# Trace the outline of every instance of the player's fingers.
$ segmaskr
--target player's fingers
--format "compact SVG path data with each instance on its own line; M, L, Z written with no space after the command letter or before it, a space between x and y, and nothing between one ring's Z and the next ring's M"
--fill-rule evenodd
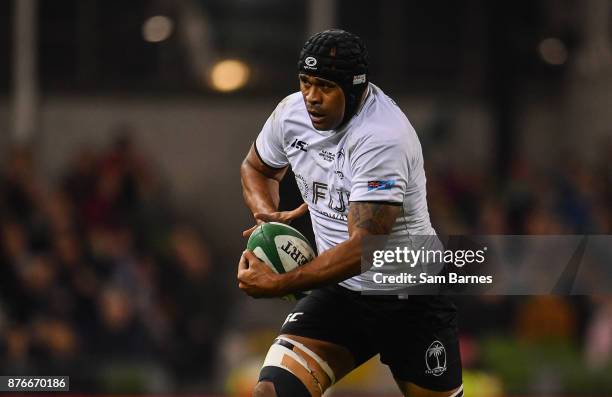
M252 251L246 250L245 250L243 254L243 256L248 263L259 261L259 259Z
M242 269L238 271L237 277L237 281L241 284L245 286L247 286L249 281L249 275L250 269Z
M245 270L249 268L247 259L245 255L248 251L244 251L239 261L238 268L238 273L239 277L240 275L241 270Z
M242 232L243 237L249 237L254 231L257 227L259 225L255 225L250 228Z
M256 220L259 220L265 222L278 221L280 217L279 213L277 212L273 212L275 213L255 213L254 216Z
M308 205L305 203L304 203L298 207L290 212L290 219L294 219L303 216L308 210Z

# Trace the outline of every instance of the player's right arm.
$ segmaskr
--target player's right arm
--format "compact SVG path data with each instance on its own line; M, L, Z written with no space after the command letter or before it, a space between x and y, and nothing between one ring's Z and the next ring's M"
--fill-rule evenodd
M291 211L285 211L279 212L278 209L280 199L279 194L279 184L286 173L288 166L280 168L274 168L264 163L259 156L256 150L255 144L253 144L243 162L240 169L244 200L251 211L256 221L256 225L243 232L243 236L249 236L259 223L273 221L287 223L304 214L307 210L307 205L303 204L299 207Z
M256 151L255 144L252 144L250 149L241 166L241 180L243 191L243 195L245 202L253 214L273 212L277 211L279 203L279 184L286 172L288 167L278 168L273 168L265 164L259 157Z

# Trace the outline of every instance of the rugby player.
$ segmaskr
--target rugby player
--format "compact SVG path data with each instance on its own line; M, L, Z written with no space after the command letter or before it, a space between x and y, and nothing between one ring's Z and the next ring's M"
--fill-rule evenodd
M238 267L239 288L252 297L279 297L295 291L313 290L308 296L299 301L284 323L265 359L253 397L319 397L333 384L377 353L390 370L404 396L463 397L462 372L456 325L456 308L447 298L442 296L364 295L362 291L375 289L371 276L361 271L361 242L368 235L391 235L409 244L412 235L436 235L430 221L426 199L426 183L421 146L414 129L399 107L368 79L368 56L364 44L356 35L340 30L328 30L314 35L304 44L298 63L299 91L282 100L268 119L241 165L241 173L244 198L257 223L275 221L288 223L309 210L319 254L314 260L285 274L276 274L249 251L243 252ZM290 165L293 170L305 204L292 211L280 212L278 186ZM255 227L243 232L247 237Z

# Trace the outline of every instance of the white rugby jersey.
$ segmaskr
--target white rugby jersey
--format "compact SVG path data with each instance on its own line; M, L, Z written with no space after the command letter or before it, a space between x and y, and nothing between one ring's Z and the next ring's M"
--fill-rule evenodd
M255 142L256 149L262 161L271 167L280 168L290 165L293 171L304 201L308 204L317 246L320 253L348 239L348 204L353 201L375 201L396 203L403 206L403 211L396 221L391 234L392 238L411 245L410 236L436 234L430 222L426 198L426 182L421 145L414 129L402 111L380 88L370 82L367 95L360 109L346 125L339 130L319 131L312 126L301 92L291 94L280 102L265 124ZM371 270L339 283L345 287L357 291L386 289L373 284Z

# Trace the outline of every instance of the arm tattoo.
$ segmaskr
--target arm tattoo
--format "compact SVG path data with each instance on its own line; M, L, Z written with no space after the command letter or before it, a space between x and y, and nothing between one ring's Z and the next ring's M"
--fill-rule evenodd
M351 202L349 210L349 232L355 231L355 228L365 229L369 234L378 235L390 233L396 219L400 213L401 207L385 203L359 202Z

